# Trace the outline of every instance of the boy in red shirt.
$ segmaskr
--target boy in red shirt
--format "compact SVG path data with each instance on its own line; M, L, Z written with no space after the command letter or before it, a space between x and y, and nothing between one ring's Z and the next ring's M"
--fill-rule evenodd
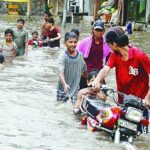
M126 94L131 94L143 99L148 107L150 108L150 58L144 52L139 49L138 48L129 46L129 40L127 36L124 32L120 27L113 27L107 32L106 37L106 41L109 45L112 51L112 52L108 61L106 65L99 73L96 79L94 80L93 85L94 88L99 88L100 86L100 81L104 80L107 75L112 68L115 67L117 86L117 90ZM122 103L122 99L120 97L119 99L119 103ZM146 109L146 115L148 118L148 112Z
M38 38L38 31L34 30L32 33L32 37L30 40L29 38L28 45L35 47L33 48L42 47L43 43L43 41Z
M56 28L54 25L54 19L53 18L49 18L47 21L50 28L49 29L47 43L48 41L49 50L59 50L60 48L60 42L61 36L60 31L57 26Z

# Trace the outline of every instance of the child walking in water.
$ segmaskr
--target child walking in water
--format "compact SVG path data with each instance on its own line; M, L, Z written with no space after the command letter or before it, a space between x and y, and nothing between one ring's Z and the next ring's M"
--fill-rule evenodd
M9 63L13 61L17 54L17 47L15 43L14 41L13 43L13 30L11 29L6 29L5 32L5 41L1 42L0 45L0 51L1 53L4 57L4 62Z
M48 45L50 50L59 50L60 46L60 41L61 37L60 30L54 26L54 19L53 18L49 18L47 21L47 24L49 24L50 29L49 27L48 37L47 42L48 40Z
M43 23L41 29L41 39L44 41L43 46L48 46L48 44L47 40L50 28L50 25L49 25L47 20L50 18L51 18L51 14L50 13L45 11L43 15Z
M93 90L92 87L88 87L83 89L82 89L78 92L77 99L77 100L74 106L73 112L75 115L80 113L80 105L84 97L85 98L87 96L92 96L101 100L105 102L106 98L106 97L101 91L97 90ZM97 70L95 70L93 71L88 74L87 81L87 85L90 86L91 84L94 80L98 74L100 72Z
M14 42L16 43L18 51L17 54L17 56L21 56L25 54L27 54L28 50L27 44L28 40L28 33L24 28L25 20L22 18L21 18L17 20L17 27L14 31Z
M59 56L58 60L58 64L59 78L57 90L57 101L61 101L62 102L67 100L65 99L69 96L70 100L71 98L72 103L75 103L77 95L79 88L79 84L81 76L82 75L86 75L86 67L82 54L76 50L77 43L77 39L78 39L76 34L72 32L67 32L65 35L65 41L64 43L66 47L66 51L63 51L61 55Z

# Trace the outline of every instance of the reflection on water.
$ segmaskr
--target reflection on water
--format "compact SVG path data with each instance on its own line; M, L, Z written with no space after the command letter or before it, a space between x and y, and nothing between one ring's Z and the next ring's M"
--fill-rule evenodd
M57 59L59 52L50 52L45 48L29 50L29 55L26 57L18 57L12 64L6 65L5 69L0 71L0 83L1 87L0 94L0 149L3 150L14 150L18 149L23 150L83 150L103 150L108 149L119 150L128 149L123 145L116 145L112 143L108 137L102 134L88 132L85 127L80 124L80 119L72 115L72 104L69 103L65 104L57 104L55 98L57 79ZM139 45L148 52L149 43L148 40L149 33L135 33L131 38L133 42L137 45ZM6 28L15 26L15 17L11 18L5 17L0 19L1 21L0 32L2 38L3 33ZM149 134L136 140L135 143L139 150L147 150L149 143ZM87 24L74 25L81 30L81 38L86 36L90 34L90 23L85 23ZM37 28L40 29L39 19L35 18L35 20L26 23L26 27L29 31L33 28ZM114 85L115 81L113 77L113 71L112 75L107 79L111 85ZM62 29L63 34L67 30L69 30L74 26L68 24L66 29ZM61 50L65 49L63 48L63 39L61 42Z
M144 32L140 31L142 32L134 32L133 36L132 34L130 38L130 36L129 37L131 40L132 43L134 43L134 45L142 49L147 53L150 55L149 44L150 46L150 40L149 35L150 37L150 32Z

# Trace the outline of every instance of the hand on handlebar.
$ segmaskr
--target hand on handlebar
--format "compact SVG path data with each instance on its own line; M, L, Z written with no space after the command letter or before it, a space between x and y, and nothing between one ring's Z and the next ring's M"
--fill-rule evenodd
M148 99L144 99L144 102L148 110L149 108L150 110L150 101Z
M98 90L100 88L101 84L96 78L92 83L92 89Z

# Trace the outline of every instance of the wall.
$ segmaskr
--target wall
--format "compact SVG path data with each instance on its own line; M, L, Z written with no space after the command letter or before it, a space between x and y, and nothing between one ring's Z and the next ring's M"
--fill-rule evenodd
M89 17L90 16L93 16L93 6L94 8L93 4L93 0L92 1L90 0L83 0L85 1L84 8L84 12L88 12Z
M146 13L146 22L150 24L150 0L147 0L147 4Z
M58 14L63 12L63 8L64 0L58 0Z

